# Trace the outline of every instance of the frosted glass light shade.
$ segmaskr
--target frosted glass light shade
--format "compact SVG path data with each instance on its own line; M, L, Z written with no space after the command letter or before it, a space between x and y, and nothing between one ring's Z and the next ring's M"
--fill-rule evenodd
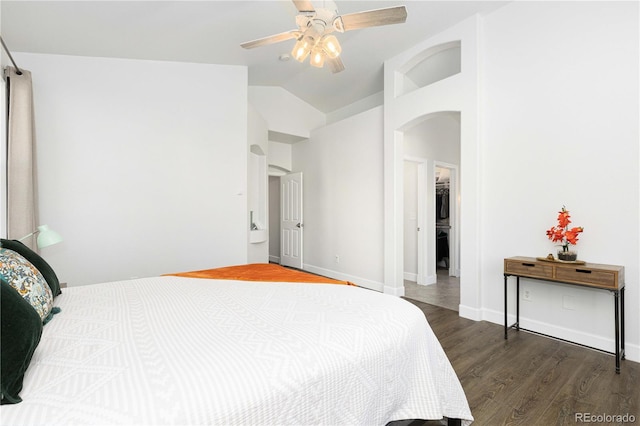
M336 37L332 35L329 35L324 38L322 42L323 48L326 53L328 57L334 59L339 56L342 50L340 45Z
M300 62L304 61L311 51L311 44L307 38L302 38L296 42L292 51L291 54L294 58Z
M310 61L311 65L318 67L323 67L325 60L325 55L322 49L314 49L311 53L311 57Z

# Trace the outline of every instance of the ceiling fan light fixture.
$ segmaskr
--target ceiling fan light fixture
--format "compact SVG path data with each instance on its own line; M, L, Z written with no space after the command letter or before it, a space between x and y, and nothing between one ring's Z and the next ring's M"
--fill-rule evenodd
M297 41L291 53L291 54L298 62L303 62L310 53L313 45L306 37L304 37Z
M323 38L322 42L322 46L324 50L329 58L334 59L339 56L342 51L342 49L337 39L334 35L330 35Z
M322 49L314 49L311 53L310 64L316 67L322 68L324 64L325 60L325 54Z
M335 4L332 0L324 0L322 8L315 9L311 0L292 0L298 12L295 19L297 29L240 44L242 48L248 49L280 42L286 40L297 39L290 56L303 63L309 55L311 65L320 68L326 63L333 73L338 73L345 69L341 56L342 49L336 37L330 34L335 31L341 33L348 31L371 27L403 23L407 20L407 11L405 6L397 6L368 10L340 15ZM281 55L280 60L287 59Z

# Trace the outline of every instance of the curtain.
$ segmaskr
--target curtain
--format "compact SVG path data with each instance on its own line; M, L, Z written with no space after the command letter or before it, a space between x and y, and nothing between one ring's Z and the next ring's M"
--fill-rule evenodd
M18 75L14 67L7 67L7 74L8 114L7 133L7 229L8 239L19 239L31 233L36 229L38 222L37 187L37 180L34 119L32 85L31 73L23 69L20 70L22 74ZM22 241L33 250L37 250L35 238L30 238Z

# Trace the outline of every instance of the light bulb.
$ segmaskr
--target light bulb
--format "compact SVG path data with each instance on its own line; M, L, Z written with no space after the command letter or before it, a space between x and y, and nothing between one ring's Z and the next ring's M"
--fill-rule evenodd
M342 50L340 45L336 37L332 35L324 37L322 44L323 44L323 48L329 58L334 59L339 56Z
M307 38L304 38L297 41L291 53L294 58L300 62L303 62L309 54L311 50L311 44Z
M323 67L325 59L325 55L321 49L314 49L311 54L311 58L310 61L311 65L321 68Z

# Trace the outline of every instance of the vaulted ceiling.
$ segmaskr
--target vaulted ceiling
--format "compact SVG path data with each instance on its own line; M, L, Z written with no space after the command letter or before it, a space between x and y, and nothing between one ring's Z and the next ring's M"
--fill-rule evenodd
M339 14L343 14L400 5L407 6L407 23L336 33L343 50L341 57L346 69L334 75L327 67L320 69L294 60L282 61L278 57L291 52L295 39L249 50L239 47L244 42L295 29L296 7L291 0L227 1L21 1L3 0L0 5L2 37L12 52L22 52L175 61L214 64L244 65L248 67L250 85L280 86L321 111L327 113L383 90L383 62L471 15L488 13L509 2L501 1L336 1ZM323 7L324 1L311 1L316 8Z

